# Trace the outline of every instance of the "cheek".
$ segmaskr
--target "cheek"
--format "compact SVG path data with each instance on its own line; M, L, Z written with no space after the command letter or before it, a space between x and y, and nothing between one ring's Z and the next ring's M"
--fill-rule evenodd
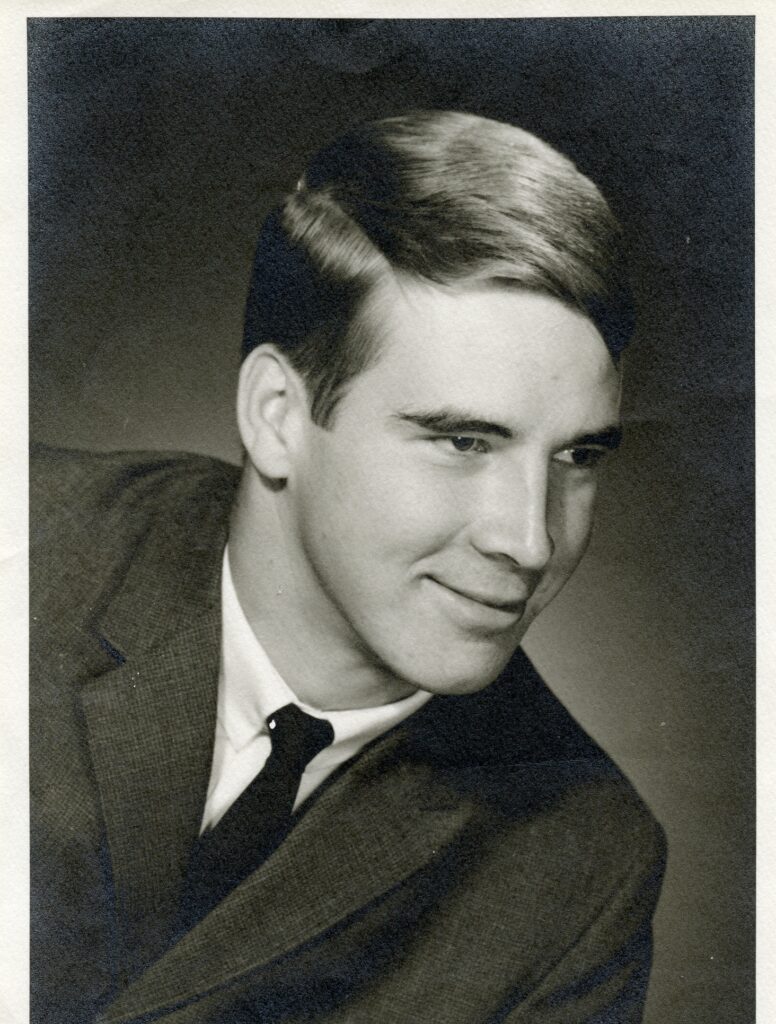
M551 503L548 513L548 528L553 544L552 558L531 600L529 614L523 621L524 628L552 601L575 571L586 550L592 529L595 488L593 484L582 488L575 488L573 494L566 494L564 500Z
M322 462L315 469L315 479L307 499L311 506L317 501L320 512L319 523L337 543L356 553L356 549L381 551L386 556L410 556L436 538L446 535L456 503L450 500L433 472L413 461L406 451L364 449Z
M556 496L549 509L549 531L553 541L554 549L553 563L555 573L566 576L572 572L584 554L592 532L596 487L595 482L584 482L566 489Z
M382 492L379 480L354 470L328 465L320 467L315 480L309 479L300 508L300 542L307 562L326 589L335 594L339 602L365 601L376 589L384 589L386 574L395 570L397 562L407 543L402 534L406 531L407 514L402 515L391 502L391 492Z

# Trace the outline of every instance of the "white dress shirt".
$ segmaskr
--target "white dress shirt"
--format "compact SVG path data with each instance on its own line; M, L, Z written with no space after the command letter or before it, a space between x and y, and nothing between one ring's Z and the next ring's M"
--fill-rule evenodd
M329 721L334 731L334 741L311 760L303 775L294 805L295 809L342 763L357 753L361 748L420 708L432 696L421 690L399 701L379 706L335 711L321 711L299 700L278 673L250 626L240 605L231 576L227 548L224 554L222 580L222 640L214 753L201 831L216 824L240 794L264 766L272 748L266 720L281 707L292 702L309 714Z

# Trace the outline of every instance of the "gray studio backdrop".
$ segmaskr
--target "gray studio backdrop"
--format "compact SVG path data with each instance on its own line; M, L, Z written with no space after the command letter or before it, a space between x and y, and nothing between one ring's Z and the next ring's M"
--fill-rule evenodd
M184 449L240 459L232 411L244 301L255 236L265 211L296 179L306 153L356 121L416 107L451 107L514 121L559 146L602 186L631 235L640 327L626 364L626 446L606 473L595 540L579 574L530 632L526 647L558 694L631 776L668 831L671 861L656 924L657 951L646 1021L650 1024L749 1023L753 1018L754 759L752 447L752 76L754 21L748 17L444 21L34 19L29 22L30 102L31 432L34 439L74 447Z

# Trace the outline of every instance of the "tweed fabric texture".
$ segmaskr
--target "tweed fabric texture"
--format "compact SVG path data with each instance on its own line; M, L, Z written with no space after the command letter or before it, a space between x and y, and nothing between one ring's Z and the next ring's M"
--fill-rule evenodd
M469 1024L630 1024L641 1019L651 949L650 928L665 852L663 832L622 774L559 704L520 650L492 686L472 696L435 698L334 773L294 816L293 830L268 859L183 938L175 934L175 916L187 855L199 829L212 752L220 638L219 571L239 471L202 457L123 453L97 456L49 450L33 458L32 523L31 779L32 813L32 1021L59 1023L160 1021L169 1024L288 1024L306 1022Z

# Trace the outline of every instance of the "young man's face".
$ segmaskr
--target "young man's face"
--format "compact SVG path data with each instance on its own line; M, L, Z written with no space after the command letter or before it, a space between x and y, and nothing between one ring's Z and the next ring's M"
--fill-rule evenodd
M599 333L588 319L550 296L484 285L452 290L409 282L384 288L372 301L371 318L379 320L380 357L350 384L327 430L307 422L288 486L299 581L305 580L307 613L328 624L330 639L412 687L438 693L468 693L492 683L511 656L532 620L559 591L579 562L589 539L597 480L596 463L615 442L619 411L619 377Z

